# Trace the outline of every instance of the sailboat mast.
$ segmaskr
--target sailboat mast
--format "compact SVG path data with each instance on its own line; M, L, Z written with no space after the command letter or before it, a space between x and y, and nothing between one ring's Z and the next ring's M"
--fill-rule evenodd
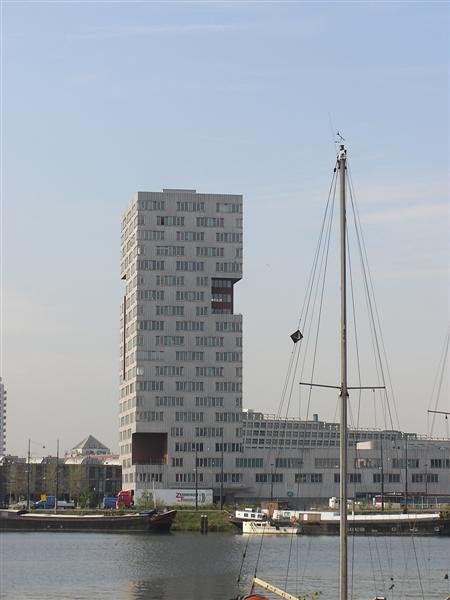
M340 145L338 156L338 162L340 186L340 285L341 307L341 375L340 410L340 548L339 581L339 600L347 600L348 584L347 568L348 564L347 547L347 533L348 529L347 518L347 436L347 399L348 395L347 386L347 315L346 282L346 153L344 145Z

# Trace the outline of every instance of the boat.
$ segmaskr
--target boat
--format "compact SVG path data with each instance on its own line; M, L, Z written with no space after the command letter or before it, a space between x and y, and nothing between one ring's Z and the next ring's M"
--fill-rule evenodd
M45 513L28 512L24 510L17 510L1 509L0 514L0 531L91 531L114 532L169 532L176 515L177 510L159 511L154 510L137 513L113 514L89 514L81 515L77 514Z
M335 168L335 184L339 179L339 217L340 291L340 385L324 385L313 380L306 382L300 381L300 385L308 386L310 390L314 387L333 388L337 390L339 395L339 513L324 513L317 511L305 511L297 516L297 523L290 526L288 531L297 534L339 534L339 572L337 580L336 599L349 600L348 553L348 534L377 534L396 533L410 535L418 532L443 535L450 535L450 520L447 515L438 513L428 514L407 514L408 505L405 501L405 512L400 514L361 515L349 514L347 485L349 472L348 449L348 404L349 390L386 390L385 385L371 385L366 387L349 385L348 376L347 341L348 336L347 313L347 249L348 237L346 207L346 191L347 151L343 143L339 143ZM285 590L279 588L257 576L258 561L251 582L250 594L246 596L238 596L238 600L270 600L264 593L269 592L287 600L298 600L298 595L294 596ZM244 523L243 527L253 531L270 532L275 526L273 520L266 524ZM303 333L298 329L290 336L295 346L303 339ZM385 596L376 596L375 600L386 600ZM315 256L318 263L319 250ZM258 593L259 589L263 590L263 594ZM295 361L291 357L291 365Z
M267 514L258 509L249 508L245 508L242 510L237 509L234 514L229 516L229 521L234 525L240 530L242 531L242 526L244 522L252 522L261 523L267 521Z
M270 534L279 535L295 535L300 532L298 526L290 524L289 525L281 524L277 524L270 521L261 522L249 521L242 522L242 530L243 534L251 534L266 535Z

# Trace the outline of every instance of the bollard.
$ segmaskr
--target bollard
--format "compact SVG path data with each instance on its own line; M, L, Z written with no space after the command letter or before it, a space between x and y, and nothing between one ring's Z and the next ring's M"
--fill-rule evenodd
M200 525L200 529L202 534L204 534L208 533L208 516L204 514L201 515Z

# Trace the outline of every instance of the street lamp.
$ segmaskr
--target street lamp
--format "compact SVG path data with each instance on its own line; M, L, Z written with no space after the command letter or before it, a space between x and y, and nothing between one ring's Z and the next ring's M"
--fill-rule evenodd
M30 487L31 465L31 443L32 441L29 437L28 440L27 463L27 509L29 512L30 508ZM42 449L45 449L45 445L33 441L33 443L42 447Z
M270 496L270 500L271 504L273 500L273 492L274 478L274 474L273 469L274 465L272 462L271 467L271 477Z
M197 512L198 508L198 451L197 442L194 442L195 446L195 509Z

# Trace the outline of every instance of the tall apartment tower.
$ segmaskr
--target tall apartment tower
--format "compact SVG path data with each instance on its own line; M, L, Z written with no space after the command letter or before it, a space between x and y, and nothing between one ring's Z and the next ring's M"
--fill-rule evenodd
M242 486L242 316L234 313L234 286L242 278L242 195L200 194L193 190L165 189L161 192L137 192L123 215L121 246L121 277L126 283L121 309L120 376L120 452L123 469L123 487L136 490L159 488L195 488L213 489L216 497L220 494L231 494Z
M5 387L0 376L0 454L6 454L6 399L7 395Z

